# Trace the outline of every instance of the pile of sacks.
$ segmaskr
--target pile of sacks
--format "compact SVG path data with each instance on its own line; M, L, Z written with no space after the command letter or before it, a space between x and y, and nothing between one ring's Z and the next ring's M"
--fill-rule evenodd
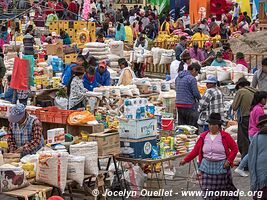
M237 65L229 61L227 61L227 66L223 67L208 66L201 69L202 74L197 77L198 80L200 81L205 80L210 77L212 76L217 78L218 81L223 81L232 80L235 84L240 78L245 77L250 77L250 73L249 75L248 70L244 65L239 64Z
M154 49L154 46L151 50L153 57L153 63L154 65L161 64L159 65L166 64L171 64L171 63L175 58L175 51L172 49L169 50L160 48L159 47L155 47Z
M86 50L83 51L87 51L89 52L92 57L93 55L96 59L100 60L104 60L108 58L108 56L106 56L110 53L109 50L108 45L103 43L95 42L89 42L91 43L86 43L85 46L86 46Z
M237 144L238 125L234 125L229 127L224 131L230 134ZM235 166L236 165L240 165L239 164L241 160L241 155L239 151L234 161Z

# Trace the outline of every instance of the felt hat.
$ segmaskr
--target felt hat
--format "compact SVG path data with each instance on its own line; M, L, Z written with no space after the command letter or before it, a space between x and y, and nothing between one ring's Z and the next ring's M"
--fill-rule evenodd
M105 60L101 60L100 62L99 60L99 67L102 68L106 68L107 66L107 64Z
M25 115L25 106L22 104L18 104L14 106L15 107L10 108L8 116L8 119L10 123L18 123Z
M242 77L237 81L235 89L236 88L237 90L239 85L244 83L250 85L250 83L246 78Z
M85 68L82 66L76 66L72 68L72 73L75 74L81 74L85 73Z
M58 196L53 196L48 199L49 200L64 200L62 197Z
M210 41L206 41L205 44L205 46L210 47L212 46L212 43Z
M217 125L222 125L223 123L222 118L221 120L221 115L218 113L211 113L208 120L206 121L210 124Z
M221 57L223 57L223 55L221 51L218 51L216 55L216 58Z
M120 58L118 61L119 66L120 65L127 64L127 62L125 58Z

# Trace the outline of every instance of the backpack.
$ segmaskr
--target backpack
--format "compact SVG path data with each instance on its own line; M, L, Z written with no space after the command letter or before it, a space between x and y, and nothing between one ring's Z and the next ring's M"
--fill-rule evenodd
M78 65L76 64L69 64L71 65L67 65L64 69L63 73L62 74L62 84L66 86L68 86L72 76L72 68Z

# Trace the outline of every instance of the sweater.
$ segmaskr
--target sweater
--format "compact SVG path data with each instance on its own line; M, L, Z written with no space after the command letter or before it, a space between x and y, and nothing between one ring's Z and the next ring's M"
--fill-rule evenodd
M96 69L95 78L98 84L98 85L103 86L110 86L110 73L107 69L103 72L105 73L100 74L99 69L98 71L98 67L96 67Z
M225 150L226 158L232 168L234 166L233 162L238 152L238 148L236 143L229 133L222 131L220 131L220 133L222 137L222 142ZM184 159L185 162L189 162L198 156L199 165L200 164L201 164L203 157L203 148L205 139L209 131L205 131L207 132L202 133L196 143L193 150L187 155Z
M176 104L183 104L188 105L188 104L193 106L196 102L197 101L201 99L201 96L198 90L196 77L195 79L194 75L193 77L190 71L186 70L181 72L180 72L175 80L176 99ZM176 106L179 107L179 105Z
M232 105L232 109L235 111L240 110L240 117L242 117L249 116L250 112L251 104L254 97L254 94L257 90L254 88L247 86L246 87L239 89L236 94Z
M218 67L227 66L227 63L223 60L220 62L216 61L218 60L216 59L211 63L211 67L212 66Z
M191 58L201 62L205 60L204 54L202 50L201 49L197 49L197 50L196 52L194 48L190 48L189 51L190 56Z
M251 188L249 188L253 191L257 191L267 186L267 145L266 147L267 140L267 136L266 134L267 130L261 130L258 134L254 136L253 140L251 141L248 153L248 163L250 175L250 184Z
M267 92L267 86L266 88L267 82L267 73L265 73L261 70L263 69L260 69L254 74L252 82L252 87L257 88L258 86L259 91L263 91Z
M264 105L260 103L255 106L254 107L250 113L249 122L249 131L248 129L249 136L253 136L258 133L260 129L256 127L258 126L257 125L259 121L259 117L265 114L264 111Z

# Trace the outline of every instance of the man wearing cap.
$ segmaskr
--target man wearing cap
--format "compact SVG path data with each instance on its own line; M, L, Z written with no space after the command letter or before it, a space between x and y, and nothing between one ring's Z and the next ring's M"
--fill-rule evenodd
M226 66L227 66L227 64L223 58L222 52L219 51L218 53L217 51L216 58L211 64L211 66L219 67Z
M98 85L103 86L110 86L110 73L107 68L106 62L107 61L103 60L102 61L101 60L96 68L95 78L98 84Z
M248 79L242 78L240 78L236 84L236 88L237 92L234 99L232 106L232 110L237 111L238 121L238 136L237 141L239 150L242 156L242 158L247 154L249 145L248 129L249 121L249 116L250 112L251 104L253 100L255 92L258 90L254 89L256 88L250 87L250 82L246 80Z
M118 61L119 66L121 70L120 73L119 82L118 80L118 85L125 85L123 86L130 85L132 83L132 79L136 77L135 74L131 68L131 67L128 66L128 63L125 58L120 58Z
M185 36L181 36L180 41L180 43L176 46L175 51L176 60L180 61L181 60L180 56L184 51L186 49L186 45L187 39Z
M44 146L44 140L42 132L42 125L40 121L34 116L30 115L26 112L25 107L23 104L19 104L14 107L11 108L8 117L8 119L10 123L9 127L8 148L9 152L14 153L21 153L21 156L24 156L28 154L34 154L40 149Z
M206 85L207 89L199 103L198 111L200 114L198 120L199 129L200 133L201 133L208 130L208 123L206 122L211 113L219 113L221 116L223 120L224 118L224 106L223 95L219 88L218 89L217 84L218 82L216 77L209 77L208 79L203 82L207 84Z
M179 73L175 81L176 99L176 106L178 110L178 124L181 125L191 125L196 127L197 126L198 114L196 107L196 103L201 99L201 96L198 90L196 76L201 73L200 70L201 68L199 64L195 63L194 63L189 66L188 65L188 70L183 71Z

